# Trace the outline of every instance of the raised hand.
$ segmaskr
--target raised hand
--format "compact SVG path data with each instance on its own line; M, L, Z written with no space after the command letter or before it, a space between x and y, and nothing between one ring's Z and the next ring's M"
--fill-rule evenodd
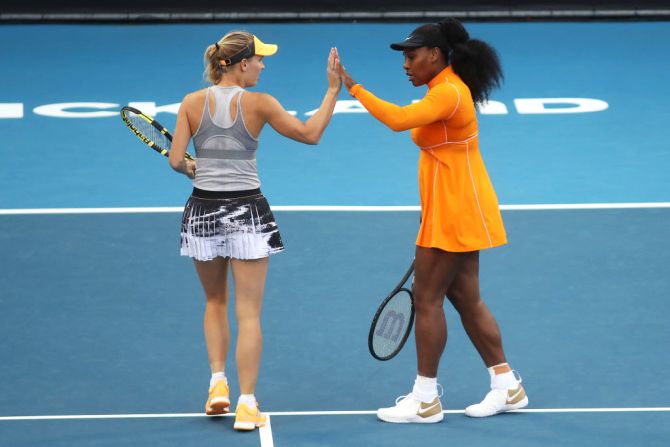
M339 75L347 90L350 90L356 83L347 71L345 67L341 63L337 49L335 47L335 54L337 58L338 69L339 71Z
M336 48L331 48L328 59L327 69L328 87L330 89L339 91L341 88L340 66L339 59Z

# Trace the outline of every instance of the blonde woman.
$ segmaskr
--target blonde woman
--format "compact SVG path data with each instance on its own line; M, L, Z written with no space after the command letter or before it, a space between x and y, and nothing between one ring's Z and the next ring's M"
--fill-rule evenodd
M247 91L246 88L255 86L264 67L264 58L277 52L277 45L263 43L258 37L246 32L234 31L208 46L204 54L206 78L213 84L209 87L186 95L179 109L169 162L173 169L193 179L193 191L186 204L181 225L181 254L192 258L206 297L204 324L205 338L212 375L205 411L208 415L229 413L230 395L225 369L230 333L228 319L229 286L228 281L230 267L235 289L235 314L238 326L236 352L236 360L240 391L234 426L235 430L253 430L264 425L266 419L260 410L254 394L257 381L262 348L260 317L269 256L283 251L282 239L268 202L261 192L256 162L256 154L262 129L268 124L283 136L308 144L317 144L331 118L341 85L338 62L335 50L331 49L327 64L327 91L319 109L306 123L289 114L273 96L265 93ZM196 162L184 160L184 155L191 138L195 144Z

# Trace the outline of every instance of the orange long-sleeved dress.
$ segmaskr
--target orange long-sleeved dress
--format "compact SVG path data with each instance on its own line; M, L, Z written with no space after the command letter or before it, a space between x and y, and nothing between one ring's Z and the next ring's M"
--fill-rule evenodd
M424 98L413 104L401 107L379 99L359 84L353 86L349 91L373 116L395 131L411 129L411 138L421 150L418 165L418 176L421 205L421 224L416 242L418 246L433 247L452 252L465 252L489 248L505 244L507 240L496 194L487 172L479 150L477 121L475 107L468 87L449 65L428 83L428 90Z

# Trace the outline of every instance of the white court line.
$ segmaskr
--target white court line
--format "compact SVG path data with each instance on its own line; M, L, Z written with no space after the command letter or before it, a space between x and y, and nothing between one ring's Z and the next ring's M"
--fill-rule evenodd
M271 423L271 419L269 414L266 414L266 424L262 427L259 430L260 441L261 447L274 447L272 432Z
M39 208L17 209L0 209L0 215L42 215L65 214L121 214L144 213L183 213L183 207L119 207L117 208ZM500 209L506 211L553 210L581 210L604 209L643 209L670 208L670 202L640 202L638 203L588 203L566 204L540 204L500 205ZM420 212L420 206L338 206L315 205L280 205L271 207L272 211L283 212Z
M207 417L234 417L235 413L229 413L223 416L209 416L202 413L164 413L162 414L126 414L72 415L48 415L26 416L0 416L0 421L68 420L105 419L132 419L155 418L184 418ZM629 407L627 408L561 408L527 409L515 410L511 412L517 413L607 413L670 412L670 407ZM269 416L327 416L350 415L373 415L377 412L373 410L367 411L307 411L285 412L263 412ZM443 413L448 414L462 414L465 410L444 410Z

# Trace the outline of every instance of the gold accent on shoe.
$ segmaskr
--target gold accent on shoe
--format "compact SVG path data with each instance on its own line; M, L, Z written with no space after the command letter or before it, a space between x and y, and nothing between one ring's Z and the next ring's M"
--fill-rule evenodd
M517 389L508 389L506 405L513 405L523 400L527 396L523 387L519 382Z
M435 397L433 401L428 403L425 402L421 402L419 407L417 411L417 415L424 418L428 417L433 416L442 412L441 401L440 403L439 397Z

